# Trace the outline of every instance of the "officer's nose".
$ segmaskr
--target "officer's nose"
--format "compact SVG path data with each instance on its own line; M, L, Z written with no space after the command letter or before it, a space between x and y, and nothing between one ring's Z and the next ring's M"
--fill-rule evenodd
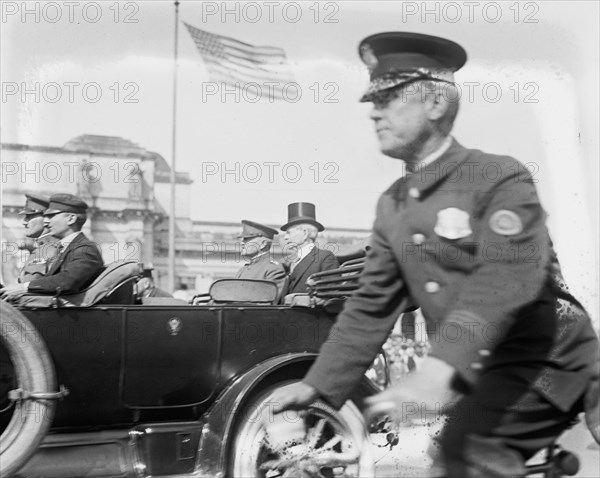
M373 103L370 111L369 116L373 121L377 121L381 119L383 117L382 113L382 109L381 106L380 106L375 103Z

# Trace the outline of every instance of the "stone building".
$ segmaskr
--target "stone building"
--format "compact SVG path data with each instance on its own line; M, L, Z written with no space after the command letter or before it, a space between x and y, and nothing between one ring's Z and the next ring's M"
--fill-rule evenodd
M107 136L83 135L70 140L62 147L58 147L5 143L0 145L2 181L2 280L8 284L15 279L18 268L27 255L23 250L23 231L18 211L22 209L27 191L48 195L58 192L72 193L81 197L90 205L89 218L83 230L100 247L106 263L124 259L137 260L154 269L154 276L159 287L166 287L168 260L168 216L170 209L170 167L163 157L123 138ZM214 280L233 276L241 265L239 240L235 237L241 229L240 223L199 221L191 218L191 186L193 182L187 172L176 172L176 284L203 293ZM369 235L369 230L345 229L329 229L320 235L319 242L341 256L361 247ZM281 247L275 243L274 254L276 259L281 256Z

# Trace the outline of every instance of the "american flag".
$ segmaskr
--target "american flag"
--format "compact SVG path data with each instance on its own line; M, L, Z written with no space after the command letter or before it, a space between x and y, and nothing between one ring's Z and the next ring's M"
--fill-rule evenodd
M210 33L184 23L207 67L211 80L221 82L241 88L253 82L260 86L263 94L276 99L281 99L283 90L291 83L296 83L283 49L271 46L254 46L228 37Z

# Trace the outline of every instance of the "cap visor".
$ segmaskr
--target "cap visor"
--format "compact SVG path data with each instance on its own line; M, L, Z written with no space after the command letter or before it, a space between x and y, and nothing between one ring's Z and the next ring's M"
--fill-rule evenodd
M53 215L58 213L63 212L63 211L55 209L48 209L42 214L45 216Z

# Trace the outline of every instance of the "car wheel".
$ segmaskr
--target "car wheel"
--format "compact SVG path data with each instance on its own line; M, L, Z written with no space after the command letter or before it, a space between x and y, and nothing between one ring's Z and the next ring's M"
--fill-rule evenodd
M276 387L271 387L259 394L251 401L238 416L237 425L234 432L233 443L229 451L229 476L237 478L257 477L272 478L283 478L303 476L318 477L333 477L337 476L346 478L375 475L375 467L367 431L362 415L353 402L349 401L338 411L322 401L315 401L301 416L306 429L306 436L303 442L283 450L273 450L270 445L264 423L272 417L272 409L269 403L269 396Z
M24 315L4 301L0 301L0 314L1 346L6 349L2 355L10 360L9 368L12 368L17 387L24 392L46 393L54 391L56 387L54 368L47 348L42 338L33 325ZM2 415L13 412L0 437L0 460L3 476L9 477L23 466L35 451L51 424L54 415L56 400L36 399L24 399L10 400L2 396L2 402L11 404L2 410ZM8 391L7 387L3 387L4 392Z

